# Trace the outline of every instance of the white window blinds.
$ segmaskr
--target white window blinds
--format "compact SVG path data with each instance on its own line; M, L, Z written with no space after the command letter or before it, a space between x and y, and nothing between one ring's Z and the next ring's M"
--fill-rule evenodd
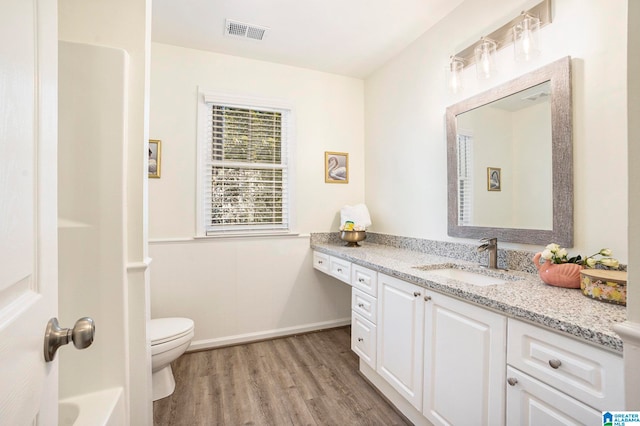
M289 209L288 130L289 110L271 109L227 105L205 98L206 123L203 170L203 191L204 225L206 235L214 235L223 232L266 231L285 231L289 229Z
M458 192L459 196L458 203L458 226L472 225L472 216L473 182L472 178L473 174L473 150L472 137L468 135L459 134L457 138L458 146Z

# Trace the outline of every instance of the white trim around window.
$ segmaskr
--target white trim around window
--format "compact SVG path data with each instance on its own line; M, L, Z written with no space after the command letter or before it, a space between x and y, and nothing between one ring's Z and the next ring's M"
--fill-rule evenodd
M294 149L295 145L294 128L295 117L291 103L281 100L208 91L198 88L197 159L196 237L290 235L295 232L294 195ZM254 135L261 132L268 121L267 137L277 141L266 155L262 150L254 156L245 155L244 151L235 149L229 139L235 137L247 141L247 147L253 147L262 141L254 142ZM246 121L260 129L238 135L232 132L232 120ZM240 201L248 198L240 195L244 190L248 196L258 197L261 207L250 201ZM243 142L234 142L236 147ZM247 189L247 185L253 185L252 189ZM233 194L228 188L235 188Z

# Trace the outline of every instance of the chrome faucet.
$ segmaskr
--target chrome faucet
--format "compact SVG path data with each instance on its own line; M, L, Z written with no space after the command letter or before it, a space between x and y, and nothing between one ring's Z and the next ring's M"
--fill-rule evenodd
M483 243L477 248L478 252L487 251L489 252L488 268L493 269L498 269L497 264L497 253L498 247L497 238L484 238L479 241Z

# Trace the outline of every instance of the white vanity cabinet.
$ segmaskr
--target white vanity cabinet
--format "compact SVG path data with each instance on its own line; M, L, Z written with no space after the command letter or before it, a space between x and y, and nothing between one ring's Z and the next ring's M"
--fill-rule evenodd
M353 286L352 293L351 340L351 348L360 358L364 362L372 368L376 368L377 336L377 272L342 259L319 252L313 251L313 264L315 268Z
M609 411L624 410L623 360L621 356L545 329L510 318L508 323L507 372L507 424L538 425L601 424L601 411Z
M377 363L376 372L388 382L392 387L418 410L422 408L422 399L424 323L424 295L425 289L398 279L379 273L378 278L378 322Z
M332 276L348 284L351 284L351 263L342 259L321 252L315 251L313 253L313 264L314 268Z
M514 319L474 304L450 297L323 253L314 252L314 267L352 285L352 350L361 358L360 371L415 424L508 426L517 425L545 426L558 425L601 424L601 411L624 411L623 359L621 355L533 324Z
M374 369L376 368L377 338L377 309L378 305L377 298L377 272L355 264L351 264L352 304L351 345L351 349L359 356L361 360Z
M358 355L360 359L372 368L376 368L377 338L377 328L375 323L365 318L355 310L352 310L351 335L351 349ZM354 292L358 290L353 289Z
M423 414L435 425L476 425L497 426L504 425L505 397L504 393L506 353L505 353L507 320L505 316L438 293L428 292L426 297L424 326L425 330L425 349Z

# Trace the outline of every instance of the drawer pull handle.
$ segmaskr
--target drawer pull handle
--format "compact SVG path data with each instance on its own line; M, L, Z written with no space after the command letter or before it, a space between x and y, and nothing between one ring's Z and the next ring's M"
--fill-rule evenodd
M359 341L357 342L363 342L363 340L365 339L361 338L356 339Z
M364 278L360 278L357 280L361 283L365 282L365 279Z
M550 361L549 359L549 364L552 368L557 369L562 365L561 361L557 359L551 359Z
M431 296L425 295L424 298L425 301L429 301L433 298Z
M511 377L507 379L508 384L511 386L515 386L518 382L519 381L515 378Z
M363 308L364 308L364 304L362 303L358 303L358 307Z
M341 268L337 268L337 272L341 273L342 271L342 269Z
M320 260L319 259L318 264L323 264L323 262L324 261Z
M414 297L418 297L421 296L421 293L417 291L413 293Z

